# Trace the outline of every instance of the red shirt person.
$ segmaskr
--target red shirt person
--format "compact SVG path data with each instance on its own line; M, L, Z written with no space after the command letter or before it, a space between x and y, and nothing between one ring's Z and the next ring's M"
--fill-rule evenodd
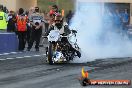
M50 10L49 14L54 16L54 17L58 15L61 15L61 11L59 10L57 5L53 5L51 10Z

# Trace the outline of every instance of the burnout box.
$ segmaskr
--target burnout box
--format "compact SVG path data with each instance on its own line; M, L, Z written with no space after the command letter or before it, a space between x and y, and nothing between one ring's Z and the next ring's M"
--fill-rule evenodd
M18 50L18 41L17 37L15 33L0 33L0 53L14 52Z

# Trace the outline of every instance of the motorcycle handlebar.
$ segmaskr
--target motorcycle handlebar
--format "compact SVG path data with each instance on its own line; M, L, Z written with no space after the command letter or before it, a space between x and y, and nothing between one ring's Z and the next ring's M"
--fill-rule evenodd
M67 37L69 36L65 36L61 35L61 37Z
M47 38L49 36L42 36L42 38ZM67 37L69 36L65 36L61 35L61 37Z

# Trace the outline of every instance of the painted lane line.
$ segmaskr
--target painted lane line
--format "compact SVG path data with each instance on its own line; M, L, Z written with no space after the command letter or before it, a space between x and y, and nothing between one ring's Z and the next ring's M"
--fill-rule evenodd
M5 59L0 59L0 61L3 61L7 59Z
M14 59L16 58L7 58L5 59L10 60Z
M18 59L25 58L23 57L15 57Z
M22 52L12 52L8 53L4 53L0 54L0 56L4 55L15 54L24 53Z
M3 55L9 55L11 53L3 53Z
M9 60L18 59L25 58L36 57L45 56L47 54L43 54L41 55L36 55L30 56L18 57L12 58L0 59L0 61ZM5 54L0 54L1 55L8 55L10 53L3 53ZM17 52L10 52L13 54L17 54L18 53ZM18 52L19 53L23 53L22 52Z
M27 58L33 57L31 56L23 56Z
M19 52L11 52L11 54L17 54Z

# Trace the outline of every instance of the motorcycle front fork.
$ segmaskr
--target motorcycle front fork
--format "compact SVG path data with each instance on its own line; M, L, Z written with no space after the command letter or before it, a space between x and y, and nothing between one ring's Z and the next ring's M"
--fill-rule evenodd
M48 55L48 47L45 48L46 52L46 58Z
M55 51L56 49L56 44L53 44L52 50ZM46 52L46 58L48 55L48 47L45 48ZM54 52L53 51L53 53L54 53Z

